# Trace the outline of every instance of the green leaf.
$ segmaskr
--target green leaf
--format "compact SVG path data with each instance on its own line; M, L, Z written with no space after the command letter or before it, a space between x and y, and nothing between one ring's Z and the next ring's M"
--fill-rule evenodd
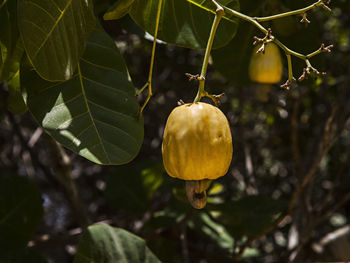
M11 251L3 251L0 255L0 263L24 263L22 262L31 263L43 263L47 262L42 256L35 251L31 249L27 248L23 249L22 249Z
M124 263L142 263L146 262L151 263L156 262L160 262L158 258L154 255L146 245L145 241L137 236L123 229L111 227L105 224L99 224L88 227L82 236L79 242L77 251L73 263L113 263L117 262Z
M19 68L13 77L8 81L9 93L7 99L7 107L12 113L17 114L22 114L26 112L27 111L27 107L25 103L23 98L22 93L20 86L20 80L19 73L20 75Z
M131 6L135 0L119 0L110 8L104 16L103 15L104 20L115 20L120 18L126 15L129 11Z
M260 195L261 196L248 196L236 201L230 202L226 202L223 204L214 205L208 204L207 206L208 210L221 212L220 216L217 218L219 222L226 226L233 237L244 236L255 236L263 232L266 228L272 224L279 214L283 212L286 208L287 204L284 200L276 200L269 197Z
M123 166L117 168L115 172L107 178L105 193L106 199L110 206L116 209L123 209L127 211L138 212L143 212L148 208L154 192L162 183L165 174L163 166L153 161L141 161Z
M53 81L64 80L70 79L73 75L85 47L85 42L95 25L95 19L91 0L19 0L19 18L18 20L20 32L23 40L25 49L32 64L42 78Z
M93 162L104 164L122 164L131 161L137 154L141 146L143 138L143 119L137 117L139 106L135 97L135 89L130 81L125 63L114 42L102 29L96 29L91 35L87 43L86 50L78 65L78 69L73 78L67 81L54 83L43 80L33 70L21 69L21 86L27 91L27 106L42 127L56 140L68 148Z
M183 47L194 48L205 48L208 40L210 31L214 17L213 11L214 7L209 0L202 1L198 0L191 0L191 2L183 0L163 0L163 7L159 23L158 38L163 41ZM156 17L159 0L154 1L144 0L135 0L130 10L130 15L135 22L142 28L149 33L153 35L155 30ZM220 23L216 33L213 48L218 48L225 45L235 36L237 27L237 19L230 17L224 17ZM239 8L239 4L238 0L222 0L218 2L237 10Z
M0 66L0 82L7 81L12 78L19 68L19 63L23 54L23 46L19 37L19 34L17 26L17 1L8 1L0 10L0 49L1 53Z
M24 247L34 234L40 222L43 215L43 212L41 196L37 186L24 177L12 176L8 176L0 178L0 246L3 251Z

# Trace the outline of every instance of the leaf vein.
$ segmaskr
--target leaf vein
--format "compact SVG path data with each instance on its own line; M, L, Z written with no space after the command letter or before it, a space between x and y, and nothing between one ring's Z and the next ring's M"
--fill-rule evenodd
M38 48L36 52L33 55L33 59L35 58L40 51L41 49L47 42L52 33L57 26L60 21L61 21L63 17L66 12L67 9L71 6L72 0L69 0L67 4L57 19L47 35L44 40Z

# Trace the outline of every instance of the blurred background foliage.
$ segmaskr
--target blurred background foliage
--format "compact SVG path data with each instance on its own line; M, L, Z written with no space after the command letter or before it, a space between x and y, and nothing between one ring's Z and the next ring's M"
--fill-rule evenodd
M303 53L309 53L319 48L321 43L334 44L332 54L322 54L312 59L313 65L328 75L324 78L310 78L292 87L290 91L283 90L276 84L267 88L248 79L248 66L253 46L253 36L262 37L261 33L248 23L240 21L236 35L226 46L213 50L206 83L208 92L216 94L225 93L220 107L230 122L234 145L234 155L228 174L214 182L209 190L208 206L202 210L194 210L186 201L183 182L167 176L162 165L161 152L162 134L167 117L178 101L192 102L197 90L197 83L188 81L185 73L197 74L200 70L204 51L184 48L160 43L157 47L153 84L154 94L144 113L145 136L140 152L131 163L120 166L103 166L95 164L67 150L62 149L43 133L29 113L15 115L6 106L6 98L11 98L4 85L1 91L0 126L0 240L1 262L44 262L72 262L81 233L81 225L100 222L125 229L143 238L152 252L163 262L232 262L233 255L242 252L242 262L310 262L319 260L338 261L349 259L350 221L350 103L350 2L345 0L331 2L332 14L318 8L309 12L310 26L301 25L299 16L263 23L267 27L271 27L275 36L293 50ZM104 29L113 37L125 60L135 87L142 87L147 78L152 44L151 38L127 15L119 20L103 21ZM240 2L240 11L252 16L264 16L303 7L313 1L296 0L246 0ZM302 193L290 215L267 233L268 229L285 210L296 188L309 173L315 174ZM76 183L71 193L66 192L57 174L68 169ZM115 1L95 0L95 12L100 18ZM295 76L302 74L303 62L293 58ZM326 133L333 145L323 154ZM57 151L61 152L66 159L57 159ZM138 97L141 104L145 98L146 93ZM287 79L286 59L283 80ZM77 197L82 203L71 203ZM12 204L18 204L14 210Z

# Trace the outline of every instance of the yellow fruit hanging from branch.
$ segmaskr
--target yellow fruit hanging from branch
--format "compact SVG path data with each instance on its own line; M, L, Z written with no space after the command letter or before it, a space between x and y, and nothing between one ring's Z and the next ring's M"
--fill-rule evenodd
M256 53L259 48L258 46L254 49L251 58L249 66L249 76L252 81L259 83L268 84L272 84L279 83L282 77L283 67L281 56L279 49L274 43L267 43L265 46L265 52Z
M186 180L186 190L187 196L191 204L196 208L202 208L206 203L206 189L210 186L210 181L220 177L226 174L231 162L233 150L231 133L228 121L224 114L216 107L206 103L198 102L197 103L185 104L175 108L169 116L165 127L162 146L163 161L165 169L170 176L184 180Z

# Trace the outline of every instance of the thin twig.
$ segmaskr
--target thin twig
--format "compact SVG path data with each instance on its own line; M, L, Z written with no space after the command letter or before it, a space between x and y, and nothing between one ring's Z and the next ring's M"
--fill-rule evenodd
M202 97L204 96L208 96L208 93L206 93L205 88L205 80L210 54L216 32L222 17L225 15L224 9L216 1L212 0L212 2L216 7L216 13L212 25L205 52L205 55L203 60L201 73L199 79L198 77L199 83L199 85L197 94L194 100L194 102L199 102Z
M276 19L279 19L284 17L296 15L303 14L310 10L315 8L316 7L321 6L321 8L325 0L320 0L304 8L283 13L275 15L264 17L255 17L254 19L259 22L264 22Z
M148 95L144 103L140 109L139 114L137 115L141 116L144 109L148 103L152 95L152 78L154 63L155 53L156 49L157 37L159 25L160 18L163 0L159 0L157 12L155 28L153 43L152 48L151 59L149 71L148 79L146 83L140 90L137 94L138 95L141 93L148 87Z

